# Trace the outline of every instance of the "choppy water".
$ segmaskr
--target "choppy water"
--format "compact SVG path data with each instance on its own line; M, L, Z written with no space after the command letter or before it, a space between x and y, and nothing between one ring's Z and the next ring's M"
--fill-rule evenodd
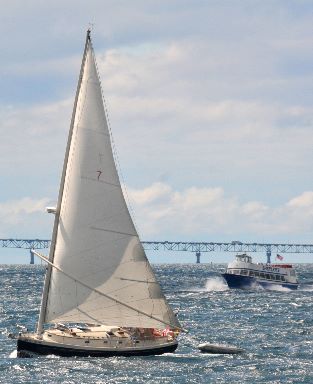
M42 266L0 266L0 337L1 341L0 354L0 383L160 383L164 384L171 383L313 383L313 299L313 265L299 265L297 269L301 284L299 291L253 291L229 290L218 274L225 266L204 264L200 265L155 265L156 273L167 297L175 309L179 309L179 317L184 326L190 330L189 335L183 335L177 353L159 356L124 358L61 358L54 356L29 359L16 359L16 341L7 337L8 332L16 332L15 325L22 324L33 330L38 316L44 270ZM198 343L189 336L197 338L199 342L209 341L219 343L227 343L242 347L247 351L241 355L213 355L201 354L195 347Z

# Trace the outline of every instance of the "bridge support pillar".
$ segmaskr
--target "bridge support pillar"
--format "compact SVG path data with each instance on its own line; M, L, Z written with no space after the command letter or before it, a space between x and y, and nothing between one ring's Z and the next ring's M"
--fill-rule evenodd
M267 260L267 264L271 264L271 250L269 247L266 252Z
M30 264L34 264L34 255L31 249L30 251Z
M200 263L201 261L200 262L201 253L200 252L196 252L196 263Z

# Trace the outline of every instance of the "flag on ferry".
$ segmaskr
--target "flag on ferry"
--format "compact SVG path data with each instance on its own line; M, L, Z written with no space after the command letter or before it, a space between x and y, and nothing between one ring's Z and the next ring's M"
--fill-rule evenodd
M283 256L282 256L278 254L277 253L276 259L281 260L283 260Z

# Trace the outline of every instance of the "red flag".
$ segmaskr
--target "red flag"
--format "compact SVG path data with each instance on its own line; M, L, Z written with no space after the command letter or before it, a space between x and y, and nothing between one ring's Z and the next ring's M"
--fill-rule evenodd
M277 253L276 259L281 260L283 260L284 257L278 254Z

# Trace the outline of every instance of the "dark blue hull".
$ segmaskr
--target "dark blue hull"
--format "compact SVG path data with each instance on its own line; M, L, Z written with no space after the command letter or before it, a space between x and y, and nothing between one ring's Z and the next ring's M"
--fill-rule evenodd
M49 345L23 340L17 339L17 353L18 357L32 357L36 355L50 355L52 354L60 356L67 356L94 357L131 356L137 356L158 355L166 353L171 353L175 351L178 345L178 343L147 349L139 349L139 348L127 351L111 350L87 350L74 348Z
M299 287L297 283L282 283L271 281L260 280L254 277L245 276L225 273L222 275L231 289L235 288L240 289L254 289L260 287L267 289L273 289L281 287L286 288L291 290L295 290Z

